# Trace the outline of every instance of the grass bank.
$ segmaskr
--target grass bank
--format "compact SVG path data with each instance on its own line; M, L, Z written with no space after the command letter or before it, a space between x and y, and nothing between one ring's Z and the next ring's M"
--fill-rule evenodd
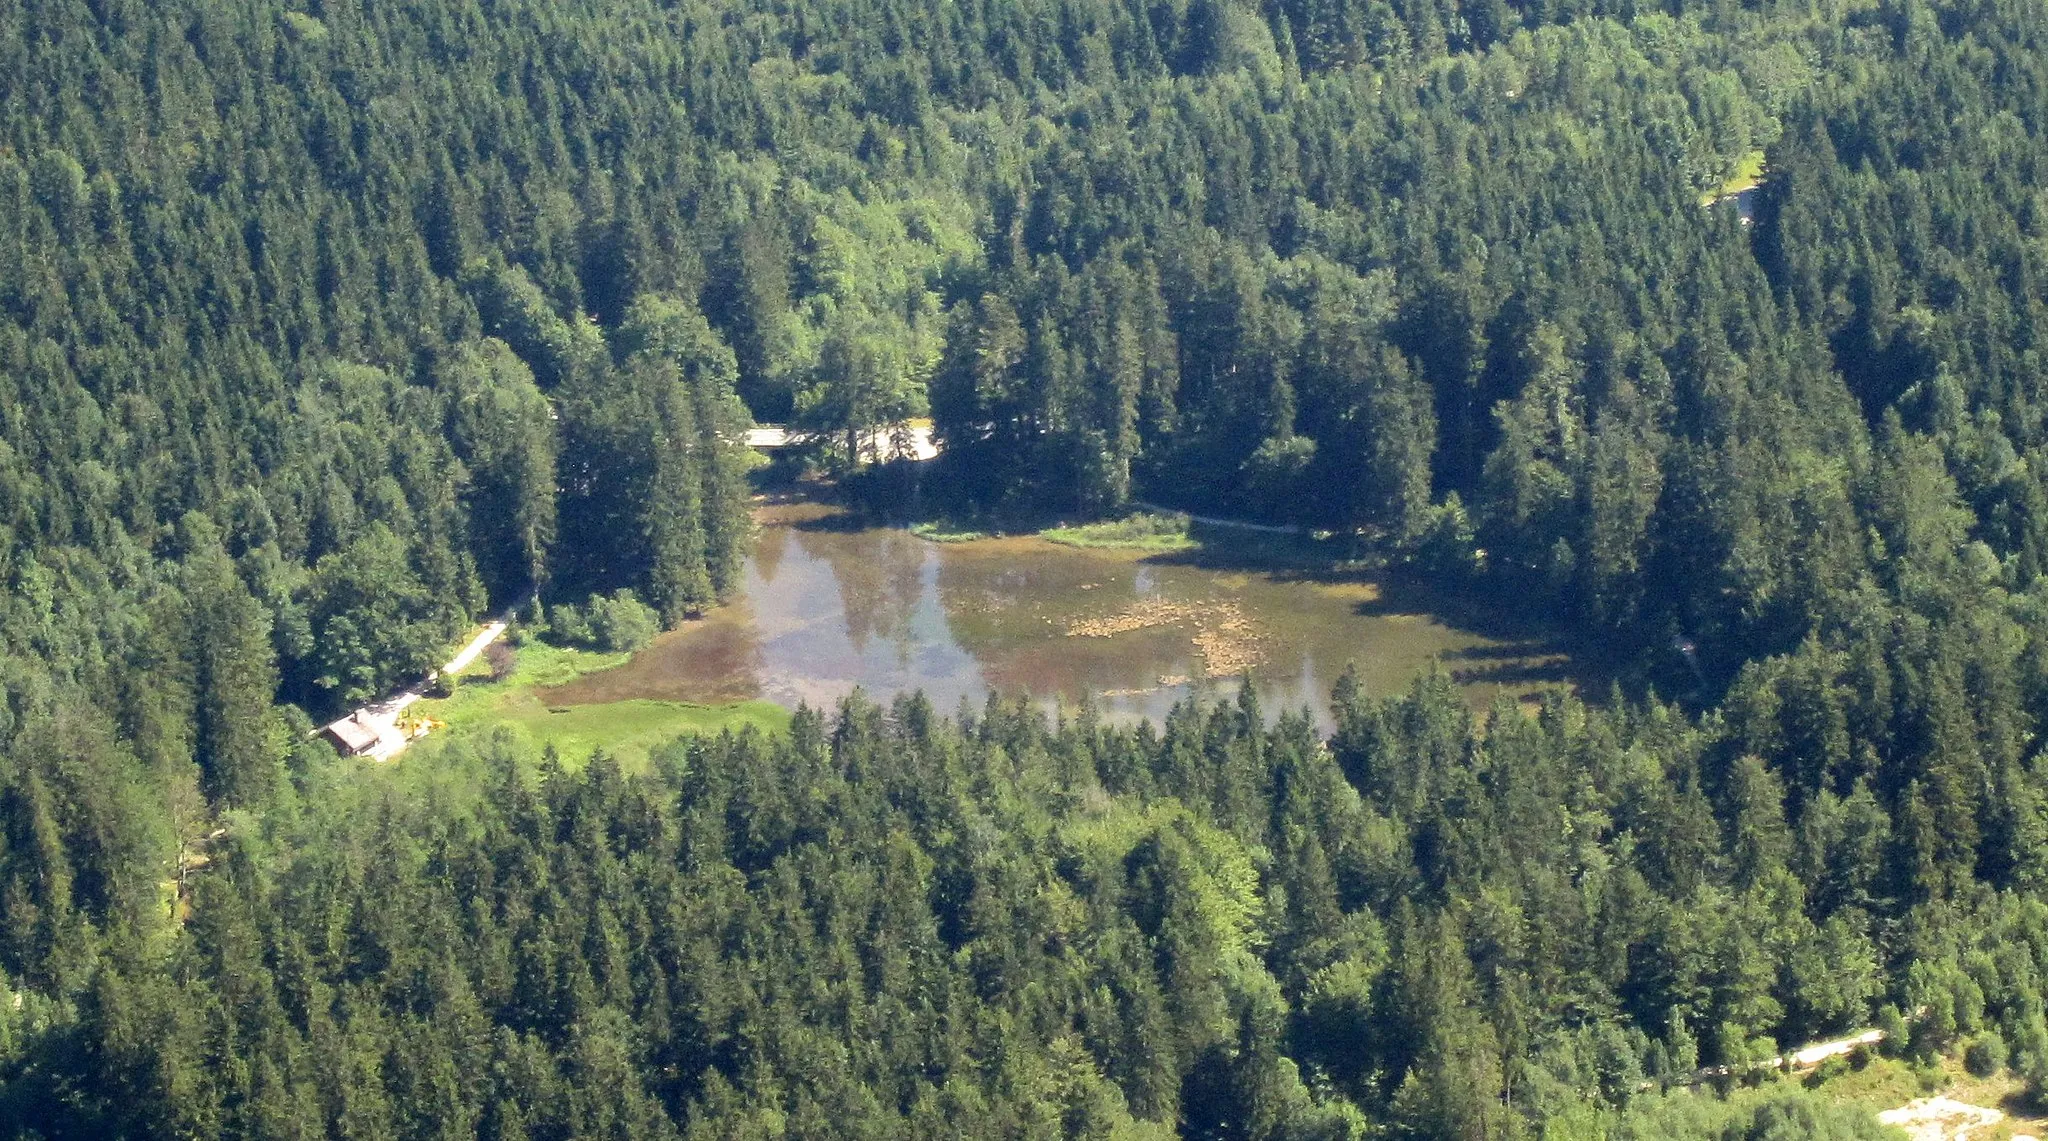
M1048 528L1039 532L1041 537L1053 543L1084 549L1122 550L1158 554L1188 551L1201 545L1192 532L1190 518L1183 514L1168 512L1137 512L1121 518L1079 525Z
M1073 524L1032 521L992 522L984 518L967 519L940 517L911 522L909 529L917 537L936 543L968 543L995 538L1029 536L1063 546L1145 558L1158 557L1233 568L1341 575L1385 570L1385 553L1361 548L1347 536L1209 519L1164 509L1134 511L1120 517Z
M790 714L779 706L759 700L720 706L640 699L588 705L549 706L537 691L564 684L584 674L625 664L631 655L566 649L532 641L516 650L514 668L502 681L489 681L489 665L481 659L460 675L451 697L420 701L412 712L445 724L443 734L499 725L513 727L539 747L553 745L567 764L579 764L595 749L603 749L630 767L644 763L650 749L681 735L736 730L749 725L773 732L787 727Z
M946 544L972 542L995 537L995 533L989 531L974 529L968 525L942 521L924 521L911 524L909 529L914 536L932 542Z

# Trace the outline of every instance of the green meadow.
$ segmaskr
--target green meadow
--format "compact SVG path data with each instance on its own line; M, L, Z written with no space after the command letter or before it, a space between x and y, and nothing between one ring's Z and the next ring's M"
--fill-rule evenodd
M540 693L586 674L623 665L632 655L559 648L536 641L515 648L515 668L500 681L489 680L490 665L481 658L457 677L451 697L419 701L412 712L444 724L435 734L456 735L496 726L510 726L540 747L553 746L566 765L579 766L593 750L602 749L630 768L644 763L651 748L683 735L738 730L750 726L773 732L788 727L789 711L767 701L749 701L720 706L640 699L585 705L550 705Z

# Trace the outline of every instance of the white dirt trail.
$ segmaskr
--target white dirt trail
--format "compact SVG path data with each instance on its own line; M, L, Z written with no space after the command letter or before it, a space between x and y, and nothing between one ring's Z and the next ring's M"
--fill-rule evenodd
M468 666L490 645L504 635L508 627L509 616L488 623L438 671L427 679L379 701L364 705L346 718L368 728L377 735L377 743L364 754L379 762L391 760L424 731L409 735L400 728L400 718L406 709L424 697L427 685L436 677L452 676Z
M2005 1115L1999 1110L1959 1101L1946 1097L1937 1096L1912 1101L1903 1106L1878 1113L1878 1122L1902 1129L1912 1141L1968 1141L1979 1129L1987 1129L2003 1120Z

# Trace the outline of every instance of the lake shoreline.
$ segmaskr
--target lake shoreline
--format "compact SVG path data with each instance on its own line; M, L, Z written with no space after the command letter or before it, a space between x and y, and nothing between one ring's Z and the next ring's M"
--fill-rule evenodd
M1526 706L1548 689L1575 688L1581 671L1556 637L1486 621L1454 621L1408 578L1352 559L1306 558L1299 547L1275 555L1276 540L1314 542L1308 537L1250 533L1226 542L1198 525L1195 544L1161 549L1145 542L1075 544L1038 532L936 542L819 495L783 494L756 497L757 544L734 598L612 669L590 673L540 695L550 704L581 709L624 700L660 700L713 705L749 701L829 709L857 686L877 701L920 689L940 708L983 702L989 693L1026 697L1046 710L1092 704L1109 720L1160 722L1177 701L1230 698L1249 674L1268 708L1305 709L1327 730L1330 690L1348 663L1357 663L1368 692L1396 692L1433 663L1453 676L1479 711L1503 694Z

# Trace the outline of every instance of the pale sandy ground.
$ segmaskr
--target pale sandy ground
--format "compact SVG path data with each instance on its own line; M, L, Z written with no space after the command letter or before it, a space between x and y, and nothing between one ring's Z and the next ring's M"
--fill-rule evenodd
M1878 1121L1903 1129L1912 1141L1967 1141L1979 1131L1995 1125L2006 1117L2000 1110L1938 1096L1914 1100L1903 1106L1879 1113ZM2038 1141L2030 1135L2014 1135L2013 1141Z

